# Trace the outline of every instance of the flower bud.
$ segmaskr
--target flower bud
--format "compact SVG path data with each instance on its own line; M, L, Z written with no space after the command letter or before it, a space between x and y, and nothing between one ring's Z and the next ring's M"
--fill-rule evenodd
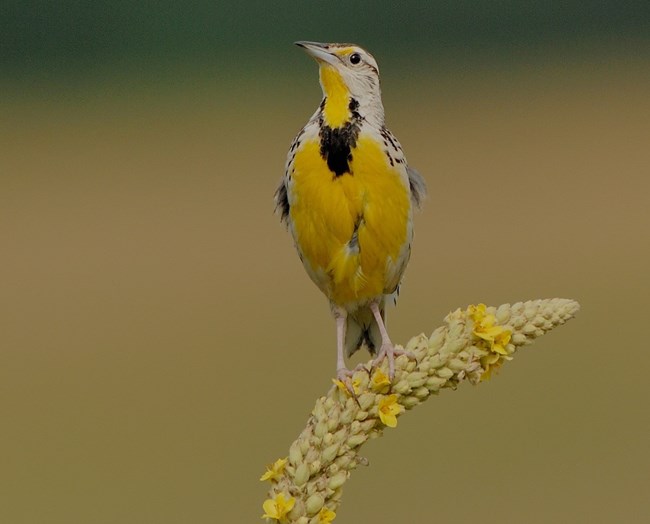
M302 462L302 457L303 459L302 453L300 449L300 441L295 441L291 446L289 452L289 460L291 464L296 465Z
M367 436L363 433L359 433L348 438L347 443L350 448L353 448L358 446L363 443L367 440Z
M325 464L332 462L336 456L339 449L339 444L335 443L325 448L321 453L321 459Z
M314 494L307 499L305 506L306 512L308 516L312 516L320 511L324 504L324 500L321 494Z
M309 479L310 473L309 469L307 464L303 462L297 468L294 477L294 482L296 486L300 487L304 485L307 481Z
M328 484L328 488L335 490L343 485L347 479L349 474L347 470L341 470L330 478Z

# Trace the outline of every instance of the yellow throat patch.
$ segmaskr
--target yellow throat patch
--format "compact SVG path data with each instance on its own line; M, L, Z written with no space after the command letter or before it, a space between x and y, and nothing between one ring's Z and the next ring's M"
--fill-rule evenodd
M342 126L349 118L349 91L340 74L331 65L323 64L320 68L320 78L323 89L326 95L326 101L323 110L323 114L326 122L330 127L335 128Z

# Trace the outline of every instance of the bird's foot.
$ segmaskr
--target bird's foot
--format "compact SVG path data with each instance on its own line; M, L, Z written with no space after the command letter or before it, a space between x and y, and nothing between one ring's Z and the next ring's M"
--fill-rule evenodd
M355 390L352 378L355 373L362 370L369 374L369 370L362 364L358 364L354 369L350 370L345 367L339 367L337 370L337 380L343 384L344 384L347 390L353 398L357 399L357 394Z
M382 345L375 359L372 361L371 372L379 366L386 357L388 358L389 370L389 378L392 383L395 373L395 358L404 355L413 360L417 360L417 359L414 353L401 349L396 348L391 342L384 342Z

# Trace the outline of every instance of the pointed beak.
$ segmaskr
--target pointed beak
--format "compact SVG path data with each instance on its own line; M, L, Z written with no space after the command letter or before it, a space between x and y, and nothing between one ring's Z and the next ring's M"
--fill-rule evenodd
M323 62L333 65L340 63L340 59L334 54L327 50L328 46L329 45L321 43L305 41L298 41L294 44L301 47L311 56L320 63Z

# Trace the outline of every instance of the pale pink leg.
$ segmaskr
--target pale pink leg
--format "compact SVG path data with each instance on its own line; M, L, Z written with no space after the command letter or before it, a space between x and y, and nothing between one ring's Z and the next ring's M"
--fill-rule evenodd
M337 379L344 383L351 396L356 399L356 394L352 385L351 378L356 371L363 369L367 372L368 370L360 363L353 371L346 368L344 357L344 350L346 330L347 311L338 307L334 309L334 315L336 320L337 334Z
M353 374L346 368L344 357L344 351L346 328L347 312L341 308L336 308L334 312L336 322L337 334L337 379L343 381Z
M378 325L382 339L382 344L376 358L374 359L372 364L373 368L379 365L385 357L388 357L389 367L389 377L391 381L394 379L395 371L395 355L399 356L405 354L410 358L415 358L412 353L401 350L396 350L388 334L377 302L372 302L370 305L371 310Z

